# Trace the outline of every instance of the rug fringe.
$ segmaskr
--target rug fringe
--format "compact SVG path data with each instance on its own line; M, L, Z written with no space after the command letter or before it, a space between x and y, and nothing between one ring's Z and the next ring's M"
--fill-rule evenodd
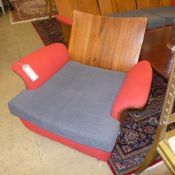
M11 10L9 13L10 19L11 24L16 24L25 23L29 22L42 20L49 19L48 15L47 17L45 17L35 18L27 20L21 21L16 22L12 20L12 16L11 12L12 14ZM52 18L55 18L55 15L53 15Z

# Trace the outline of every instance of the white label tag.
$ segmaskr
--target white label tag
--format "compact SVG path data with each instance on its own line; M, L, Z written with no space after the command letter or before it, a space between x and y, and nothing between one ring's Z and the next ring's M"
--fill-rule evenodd
M30 65L26 64L22 66L23 70L32 81L36 81L39 77L36 73L31 67Z
M175 154L175 136L174 136L168 139L169 146L171 147L171 148L174 154Z

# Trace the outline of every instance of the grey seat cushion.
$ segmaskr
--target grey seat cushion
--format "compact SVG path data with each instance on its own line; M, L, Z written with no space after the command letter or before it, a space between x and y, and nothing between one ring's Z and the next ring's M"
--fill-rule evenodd
M152 29L160 27L165 26L166 22L167 21L163 18L153 14L149 13L145 12L147 11L139 10L133 10L135 11L124 12L120 13L110 14L110 16L117 17L147 17L148 19L147 29Z
M111 118L111 112L112 104L116 95L118 92L125 77L125 73L116 72L93 67L70 61L47 82L41 87L35 90L29 91L30 90L25 90L9 102L9 110L15 115L25 119L40 127L56 134L73 140L79 143L86 145L109 152L113 149L119 130L119 122Z
M173 20L175 17L175 7L171 7L173 6L169 7L164 7L149 9L145 9L144 12L149 13L153 15L155 15L165 19L166 23L166 25L171 25L173 24Z

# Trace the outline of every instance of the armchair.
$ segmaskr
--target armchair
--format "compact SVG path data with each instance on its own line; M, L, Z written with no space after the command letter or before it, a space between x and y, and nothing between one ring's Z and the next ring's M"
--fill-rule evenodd
M139 108L144 106L148 98L152 77L152 70L150 64L146 61L142 61L137 64L146 26L146 18L117 18L97 16L76 11L74 10L72 30L69 48L68 51L65 46L58 43L47 46L23 58L13 65L13 70L24 79L27 89L20 93L9 102L9 108L12 113L20 118L24 125L31 130L42 135L64 144L84 153L108 162L120 129L120 122L123 111L129 108ZM28 73L34 72L37 75L33 81L26 73L24 69L24 65L28 65L32 68Z

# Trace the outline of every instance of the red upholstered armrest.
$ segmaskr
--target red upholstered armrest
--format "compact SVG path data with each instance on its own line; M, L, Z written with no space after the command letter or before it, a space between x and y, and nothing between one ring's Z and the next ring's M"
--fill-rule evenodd
M64 66L64 65L68 60L68 53L67 49L63 44L57 43L58 44L55 43L40 49L21 59L12 66L13 71L15 72L22 77L28 89L34 89L40 86L50 78L56 72L62 67ZM30 66L35 72L39 77L37 80L33 81L29 78L25 72L24 73L23 66L26 65L26 64Z
M56 15L55 17L57 21L64 24L68 26L72 26L72 22L73 22L71 18L59 15Z
M172 5L175 6L175 0L172 0Z
M136 65L129 71L121 88L113 104L112 111L112 117L118 119L120 119L120 115L122 111L131 108L141 108L146 104L150 89L152 80L152 69L150 63L146 61L141 61Z

